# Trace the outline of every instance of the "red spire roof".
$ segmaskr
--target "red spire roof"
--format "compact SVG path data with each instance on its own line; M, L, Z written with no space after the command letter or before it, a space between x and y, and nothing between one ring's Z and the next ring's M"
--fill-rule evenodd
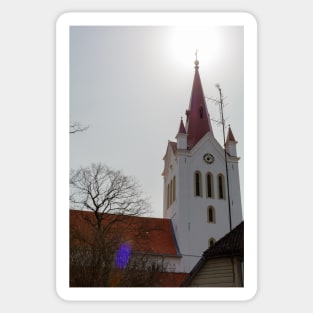
M226 144L225 142L226 146L230 141L235 142L237 142L235 139L231 129L229 125L228 133L226 141Z
M187 142L189 150L208 132L214 133L211 125L210 116L207 109L204 95L201 82L199 73L198 68L199 61L197 59L195 62L195 74L192 89L190 101L189 108L186 112L187 117L186 126L188 137Z
M178 134L182 133L180 134L186 134L186 130L182 119L181 117L180 127L179 125L179 127Z

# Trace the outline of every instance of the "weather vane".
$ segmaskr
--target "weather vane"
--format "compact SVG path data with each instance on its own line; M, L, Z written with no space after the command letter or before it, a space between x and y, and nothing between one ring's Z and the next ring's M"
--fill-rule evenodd
M196 58L196 62L198 59L197 58L198 50L197 48L195 54Z

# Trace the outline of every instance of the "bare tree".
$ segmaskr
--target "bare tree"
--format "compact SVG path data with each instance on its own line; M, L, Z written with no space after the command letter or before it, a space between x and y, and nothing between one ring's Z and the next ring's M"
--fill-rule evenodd
M139 185L135 178L123 175L121 171L116 171L101 163L95 164L94 163L89 167L81 168L77 170L71 170L70 177L70 188L71 186L70 200L72 209L88 210L94 212L98 222L100 223L104 213L124 215L141 216L150 213L150 204L147 198L143 196L143 194Z
M132 216L143 216L150 213L150 204L147 198L143 194L138 183L134 178L123 175L121 171L116 171L103 164L100 163L76 170L70 170L70 204L72 209L91 212L88 214L82 214L83 221L78 228L71 225L70 258L70 286L111 286L113 280L115 285L143 285L143 277L154 277L152 268L159 272L160 268L158 262L145 258L141 260L138 256L120 268L116 264L116 255L125 239L125 233L131 233L134 238L142 238L142 233L146 233L146 229L139 229L138 224L142 228L141 223L127 217ZM144 272L138 282L139 272ZM111 275L115 275L114 280ZM116 280L116 276L121 278Z
M81 132L86 130L90 127L88 126L84 126L81 124L77 122L73 122L75 123L71 123L70 126L70 134L76 133L77 132Z

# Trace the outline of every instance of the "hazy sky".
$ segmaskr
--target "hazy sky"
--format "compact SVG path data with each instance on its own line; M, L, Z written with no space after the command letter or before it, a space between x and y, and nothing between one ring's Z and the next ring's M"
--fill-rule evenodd
M126 27L74 26L70 32L70 121L90 125L88 130L70 136L70 168L89 165L94 162L102 162L115 169L122 170L124 174L136 177L145 193L151 197L153 216L162 218L163 202L163 160L168 140L175 140L181 116L185 120L185 112L188 107L194 74L195 52L198 48L199 71L205 95L210 98L218 98L218 92L215 86L219 82L225 97L224 116L227 124L231 125L234 136L238 142L237 151L241 158L239 166L240 170L241 188L243 194L244 131L243 126L244 93L243 69L243 27L223 27L195 29L179 29L172 27L151 26ZM212 119L219 119L218 106L207 99L207 105ZM222 144L222 128L212 121L215 138Z

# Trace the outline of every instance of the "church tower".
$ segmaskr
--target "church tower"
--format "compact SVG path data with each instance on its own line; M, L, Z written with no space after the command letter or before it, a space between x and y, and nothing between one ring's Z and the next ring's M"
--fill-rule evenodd
M222 237L242 221L242 213L239 178L238 158L236 148L237 143L230 127L225 144L226 154L223 146L215 139L204 95L199 73L199 61L195 60L195 71L189 106L186 112L186 123L181 119L176 136L176 141L169 141L164 159L164 169L162 174L164 179L163 217L171 219L179 251L182 256L179 261L175 261L176 272L189 272L201 257L203 252L217 240ZM226 169L225 154L227 158L227 171ZM229 190L227 190L227 180L229 184Z

